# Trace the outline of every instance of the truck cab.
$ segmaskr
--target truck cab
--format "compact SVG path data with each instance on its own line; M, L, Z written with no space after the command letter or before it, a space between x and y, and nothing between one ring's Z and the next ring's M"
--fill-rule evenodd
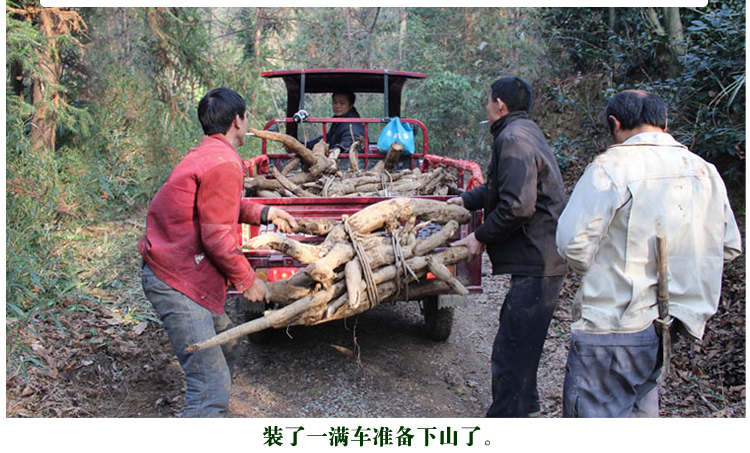
M403 123L409 124L415 133L415 142L419 143L414 152L408 159L409 168L413 168L428 153L429 139L426 126L418 119L401 117L402 91L407 81L425 79L424 73L368 69L308 69L306 70L286 70L267 72L261 74L264 79L282 79L286 88L287 96L285 117L272 119L263 128L267 130L277 130L281 124L285 129L284 133L304 142L300 129L312 125L313 135L326 135L328 124L337 123L362 123L365 131L366 145L359 156L365 168L370 168L373 162L381 159L385 156L377 150L377 140L380 128L394 117L399 117ZM309 95L322 94L330 95L337 92L351 92L357 94L377 94L382 103L382 116L363 116L359 118L337 118L331 116L330 105L325 106L325 111L310 111ZM267 143L263 141L263 154L268 154ZM341 158L348 159L348 153L342 153ZM283 156L276 156L277 162Z

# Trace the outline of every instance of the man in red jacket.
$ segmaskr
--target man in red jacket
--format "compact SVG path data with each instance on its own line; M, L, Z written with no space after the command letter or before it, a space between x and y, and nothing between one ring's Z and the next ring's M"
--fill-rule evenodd
M291 215L278 208L265 206L242 199L244 176L248 171L236 149L244 144L248 123L245 100L238 94L226 88L218 88L208 93L199 103L198 114L205 136L197 147L191 149L172 171L167 180L154 197L147 213L146 234L139 241L138 248L144 260L142 283L145 295L159 315L185 374L187 384L183 417L221 417L227 415L231 382L233 344L189 354L185 352L185 347L210 338L233 325L224 311L227 286L231 284L253 303L267 300L270 296L264 283L258 279L240 249L239 223L260 224L283 218L289 226L281 229L286 232L296 229L296 221Z

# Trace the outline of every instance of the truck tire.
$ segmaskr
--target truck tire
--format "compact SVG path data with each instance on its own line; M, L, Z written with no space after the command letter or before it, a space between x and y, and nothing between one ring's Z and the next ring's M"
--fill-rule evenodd
M454 315L454 307L445 307L439 308L438 296L430 296L423 300L422 312L424 317L426 330L429 338L435 341L443 341L447 340L451 333L453 325Z

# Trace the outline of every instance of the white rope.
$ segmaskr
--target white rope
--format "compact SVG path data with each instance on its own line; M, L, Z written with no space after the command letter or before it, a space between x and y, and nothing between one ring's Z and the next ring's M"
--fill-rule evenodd
M395 258L394 261L398 274L396 279L397 285L397 291L395 296L401 295L402 283L404 283L406 297L405 300L409 300L409 288L407 276L407 273L411 275L415 281L419 282L419 279L415 272L409 267L403 254L403 251L400 245L400 238L398 234L394 232L391 236L391 240Z
M370 265L370 261L357 235L351 228L349 224L349 218L347 217L344 221L345 230L350 238L352 244L363 270L363 274L366 285L366 291L372 307L378 304L378 291Z
M322 192L322 196L324 197L328 197L328 191L333 183L335 179L335 175L330 176L326 178Z
M389 197L392 196L391 194L393 179L389 172L384 171L381 175L381 183L383 190L383 196Z

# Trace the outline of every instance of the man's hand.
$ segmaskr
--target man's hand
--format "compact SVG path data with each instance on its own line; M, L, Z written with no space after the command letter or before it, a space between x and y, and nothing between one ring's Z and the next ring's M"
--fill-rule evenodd
M456 205L462 207L464 207L464 202L462 198L460 197L454 197L447 200L446 203Z
M256 277L252 286L243 292L243 297L251 302L262 302L269 303L271 298L270 292L267 287L263 281Z
M285 211L281 209L274 207L270 207L268 214L268 220L272 222L278 229L285 233L290 233L294 232L298 229L298 225L294 217Z
M474 233L472 233L465 238L450 244L452 246L465 246L469 252L470 258L473 258L479 256L485 251L486 245L476 239Z

